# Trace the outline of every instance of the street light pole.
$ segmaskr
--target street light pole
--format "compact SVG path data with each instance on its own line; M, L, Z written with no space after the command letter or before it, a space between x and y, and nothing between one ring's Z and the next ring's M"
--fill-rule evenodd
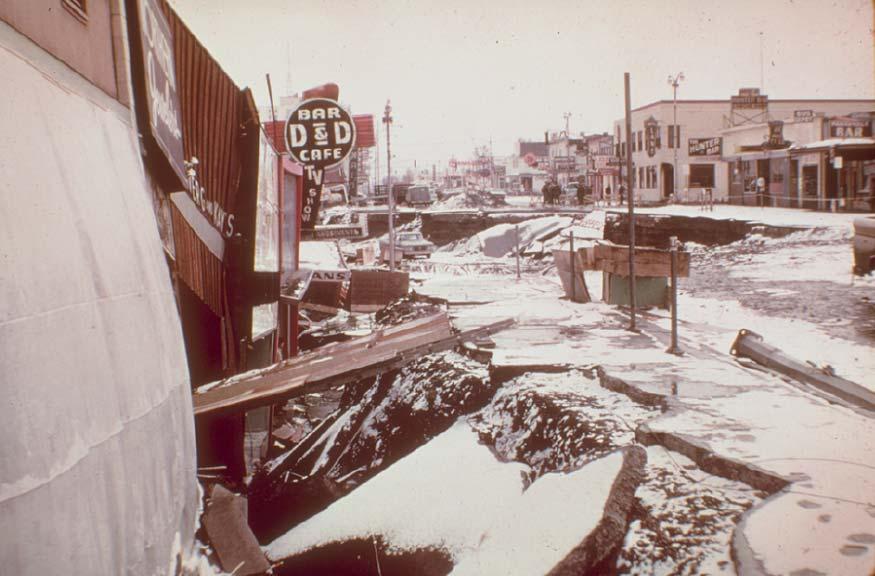
M679 83L685 79L683 72L679 72L676 76L668 75L668 82L673 88L673 123L670 129L673 131L672 140L674 143L673 156L674 158L673 169L672 195L677 199L677 175L678 149L680 145L679 138L679 132L677 129L677 90Z
M389 248L390 264L390 271L395 271L395 245L394 222L394 195L392 189L391 158L391 152L390 129L392 121L390 101L388 99L384 110L383 123L386 124L387 149L387 183L388 215Z

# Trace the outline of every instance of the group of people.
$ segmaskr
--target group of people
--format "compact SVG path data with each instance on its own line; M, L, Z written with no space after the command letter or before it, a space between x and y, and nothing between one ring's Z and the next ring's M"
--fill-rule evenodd
M548 179L544 184L541 191L542 193L544 205L556 205L560 203L561 194L562 190L558 183L552 179Z
M613 203L614 199L610 185L605 186L604 197L598 198L602 195L593 196L591 186L582 184L578 184L576 192L577 203L582 206L590 201L597 202L603 198L606 203ZM554 179L550 178L543 185L541 190L544 205L557 205L561 203L562 189ZM625 201L625 186L621 184L617 190L619 197L619 204L623 205Z

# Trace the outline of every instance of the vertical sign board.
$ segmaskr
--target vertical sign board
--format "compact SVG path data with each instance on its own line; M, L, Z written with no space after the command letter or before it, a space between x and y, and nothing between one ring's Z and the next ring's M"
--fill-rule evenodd
M323 190L325 170L341 163L351 152L355 144L355 125L350 115L334 100L326 98L313 98L301 102L290 114L286 122L285 135L287 148L294 159L304 166L304 188L302 212L302 229L312 229L318 220L318 215Z
M783 147L784 143L783 130L783 121L778 120L776 121L768 121L768 128L769 132L768 141L768 146L772 148L778 148Z
M659 127L657 122L652 116L644 122L645 132L645 146L648 157L652 157L656 154Z
M180 116L180 108L175 71L172 32L156 0L140 0L139 6L140 33L143 55L143 62L145 75L146 99L150 127L154 139L169 161L172 168L183 182L187 182L184 161L183 139Z

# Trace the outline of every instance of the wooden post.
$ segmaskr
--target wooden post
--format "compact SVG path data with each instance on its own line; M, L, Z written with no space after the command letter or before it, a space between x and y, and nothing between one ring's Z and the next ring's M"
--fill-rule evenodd
M571 285L572 291L571 300L576 303L576 280L575 259L574 236L574 232L572 228L570 235L570 259L571 281Z
M670 239L671 245L670 249L671 255L671 344L669 350L670 353L677 354L681 353L678 346L677 329L677 308L678 256L678 242L677 237L673 236Z

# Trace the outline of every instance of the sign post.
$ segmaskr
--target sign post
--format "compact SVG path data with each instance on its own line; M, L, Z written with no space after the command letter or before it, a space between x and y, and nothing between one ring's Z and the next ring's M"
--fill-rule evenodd
M312 229L318 220L318 214L321 202L325 170L342 163L354 148L356 135L355 124L348 112L335 101L327 98L312 98L301 102L290 114L286 122L285 131L286 144L292 158L304 166L304 189L302 213L302 229Z

